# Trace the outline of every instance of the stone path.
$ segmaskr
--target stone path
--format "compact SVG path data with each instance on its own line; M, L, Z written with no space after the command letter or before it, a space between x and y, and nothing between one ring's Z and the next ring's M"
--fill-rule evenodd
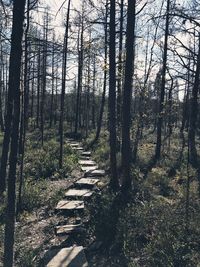
M85 206L85 200L91 197L95 193L95 189L98 189L98 185L101 181L101 177L105 176L105 171L98 169L98 165L91 158L91 151L84 151L84 150L80 143L72 139L68 139L67 142L79 155L79 164L83 173L83 175L74 183L72 188L68 189L65 193L65 197L63 200L59 201L55 209L58 212L62 212L69 220L71 215L72 222L74 220L74 216L80 216L80 211L84 212ZM70 247L64 247L53 248L48 251L45 255L45 262L47 267L88 267L88 263L84 252L84 248L80 245L75 244ZM58 236L62 236L74 234L79 234L85 231L80 218L77 218L76 223L71 223L63 225L62 224L55 227L55 234Z
M59 249L53 249L50 251L48 257L49 255L50 260L47 264L46 266L49 267L87 267L88 265L84 252L84 250L82 246L76 246L72 247Z

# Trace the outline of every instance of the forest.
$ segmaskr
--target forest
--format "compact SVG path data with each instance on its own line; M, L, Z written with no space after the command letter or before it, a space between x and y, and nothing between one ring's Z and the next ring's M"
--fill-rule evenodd
M200 118L199 105L200 83L200 0L25 0L0 0L0 266L5 267L150 267L200 267Z

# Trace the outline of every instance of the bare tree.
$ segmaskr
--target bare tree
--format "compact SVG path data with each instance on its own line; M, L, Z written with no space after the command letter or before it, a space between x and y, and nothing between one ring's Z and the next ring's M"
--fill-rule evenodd
M8 101L7 126L7 131L10 137L11 135L11 145L9 159L8 187L7 207L6 218L4 249L4 267L13 267L13 254L15 226L15 215L16 173L16 169L18 149L19 128L20 112L20 77L22 49L23 23L24 19L25 0L14 0L13 11L13 20L11 42L10 64L9 69L9 86L8 91L10 103Z

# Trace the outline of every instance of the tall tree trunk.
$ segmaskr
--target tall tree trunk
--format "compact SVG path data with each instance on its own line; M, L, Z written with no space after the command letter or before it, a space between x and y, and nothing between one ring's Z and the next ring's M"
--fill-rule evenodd
M54 45L55 41L55 34L53 34L53 40L52 55L52 79L51 92L51 96L50 111L50 118L49 125L50 129L52 127L53 117L53 112L56 112L53 110L54 106L54 86L55 76L54 72L55 64L55 43Z
M117 119L118 133L121 140L121 129L122 113L121 108L122 110L122 87L123 69L122 56L123 50L122 52L123 46L123 32L124 14L124 0L121 0L120 7L120 25L119 42L119 46L118 65L118 71L117 90Z
M196 144L196 140L195 142L196 136L197 121L198 115L198 97L199 87L200 67L200 32L199 35L199 46L197 62L195 75L195 79L192 91L191 106L190 116L189 133L188 132L189 138L189 145L190 157L190 161L193 167L198 167L198 162Z
M35 53L34 55L33 65L33 69L32 72L33 70L32 76L31 91L31 106L30 115L32 119L32 124L33 126L34 111L34 101L35 103L34 99L35 100L34 96L35 98L34 94L35 82Z
M41 84L40 86L41 79L40 74L41 76L41 55L40 40L39 42L38 46L39 44L38 57L38 62L37 62L38 64L37 73L38 71L37 76L38 74L37 81L37 103L36 118L36 127L39 128L39 120L40 114L39 116L40 112L40 90Z
M108 25L107 27L108 21L108 0L106 0L106 8L105 25L105 42L104 67L104 72L103 87L103 91L102 95L100 111L98 121L96 135L94 139L90 145L91 146L93 146L98 140L100 135L102 124L104 109L106 97L105 99L106 92L107 80L107 72L108 74L107 68L108 50Z
M91 52L89 47L88 50L88 58L87 75L87 82L86 80L87 85L86 100L86 107L85 111L86 115L85 122L86 120L85 129L86 134L85 135L87 139L90 125L90 93L91 95L90 89L90 85L91 81L90 77L91 73L90 67L91 61ZM91 41L91 32L90 30L89 37L89 44Z
M79 57L78 62L78 81L77 90L76 105L76 109L75 126L75 134L79 133L78 132L78 127L80 124L80 109L81 99L82 83L83 65L83 39L84 27L83 22L83 18L82 16L82 21L80 27L81 27L80 31L81 31L79 36L78 39L78 43L80 42L80 49L78 44L78 53Z
M55 85L55 104L54 119L54 125L58 124L57 123L57 119L58 115L57 117L58 103L58 75L59 63L57 60L56 66L56 70Z
M59 135L60 133L60 152L59 163L59 167L62 168L63 162L63 128L64 110L64 103L66 82L66 76L67 60L68 40L69 28L69 24L70 6L71 0L69 0L68 3L68 7L66 24L66 28L64 41L63 52L63 57L62 76L62 86L61 97L60 116Z
M165 90L166 78L167 57L168 44L169 28L169 18L170 4L170 0L167 0L166 20L165 29L165 33L164 48L163 57L162 76L160 94L159 109L157 127L157 138L155 154L155 160L159 160L161 155L162 136L163 115L164 105Z
M115 17L116 5L115 0L111 0L110 3L110 37L109 46L110 50L109 57L109 66L110 64L109 73L110 74L109 81L109 121L110 143L110 166L111 174L110 185L113 190L117 190L119 188L119 184L117 171L116 152L117 154L116 139L116 46L115 42L116 36L115 21Z
M92 99L92 128L95 129L96 125L96 118L95 113L96 105L95 96L96 78L96 55L94 55L93 62L93 84Z
M10 72L9 74L9 82L10 90L8 90L7 103L6 113L5 126L5 130L3 143L2 150L1 162L0 171L0 194L5 191L6 187L6 172L8 157L10 140L11 130L12 117L13 107L13 97L15 90L12 83L12 87L10 84L13 80L14 79L10 77ZM20 1L15 0L14 2L15 10L13 8L13 12L15 12L15 14L19 12L20 14L20 10L18 10L18 6L22 9L24 0L20 5ZM12 38L14 38L14 44L18 39L16 35L17 33L14 31L17 30L13 28L13 34ZM17 24L18 24L15 20L15 28ZM19 21L19 26L21 22L22 21ZM20 41L20 45L21 47L21 39ZM13 49L15 53L15 49L13 47ZM16 57L18 57L15 55L11 55ZM12 62L12 64L17 64L13 62ZM14 65L18 67L19 66ZM8 67L11 68L11 67L12 66Z
M126 56L125 75L125 79L123 95L123 108L122 112L123 116L122 131L122 191L126 191L131 188L131 157L130 136L131 114L132 87L134 67L134 59L135 55L134 51L135 35L135 0L128 0L128 14L127 21L126 44Z
M40 119L41 119L40 123L41 137L41 142L43 147L44 141L44 133L45 117L45 113L44 115L45 109L45 103L46 89L46 85L47 59L47 52L48 34L48 22L49 24L48 18L48 14L47 12L45 19L44 31L43 50L42 67L42 91L40 109Z
M10 121L10 127L12 122L11 133L11 146L9 160L8 189L8 192L6 218L5 234L4 245L4 267L13 267L13 255L15 224L15 215L16 173L17 156L18 148L19 127L20 109L20 76L22 49L22 45L21 45L23 33L23 24L24 18L25 0L14 0L13 11L13 20L11 42L10 64L9 71L9 91L8 89L9 99L12 103L7 102L10 108L9 113L7 113L7 119ZM14 110L12 109L14 104Z
M4 86L2 81L1 80L1 74L0 77L0 126L2 133L4 130L4 124L3 115L2 100L2 96L3 86Z
M21 112L20 131L19 146L19 150L21 157L20 162L20 166L19 187L18 202L17 209L17 213L21 211L22 194L23 178L24 160L25 146L26 132L28 125L28 116L29 96L29 78L30 72L28 75L28 65L29 61L28 54L28 39L29 23L30 17L29 19L30 12L29 8L30 2L30 0L27 0L27 15L25 35L25 49L24 54L25 58L24 63L24 97L23 106Z

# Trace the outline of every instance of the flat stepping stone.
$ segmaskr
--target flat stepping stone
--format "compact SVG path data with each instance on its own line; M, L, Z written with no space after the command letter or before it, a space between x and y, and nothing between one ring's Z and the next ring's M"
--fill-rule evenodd
M82 224L73 224L75 225L71 224L73 225L67 225L57 226L55 229L57 235L61 235L74 233L78 233L83 232L83 229Z
M76 181L76 183L74 184L79 185L93 186L96 185L100 180L99 179L91 178L81 178L80 180Z
M91 156L91 152L89 151L84 151L84 153L83 151L81 155L84 156Z
M106 171L102 170L94 169L96 170L87 171L84 176L87 177L92 177L93 176L94 177L98 177L105 176L105 172Z
M79 160L79 162L77 162L81 165L88 166L96 166L96 162L92 160Z
M98 169L98 166L96 165L94 166L81 166L81 170L85 172L93 171L94 170Z
M82 201L72 201L66 200L63 200L59 201L59 202L56 207L56 210L63 211L68 211L79 210L83 210L84 208L84 202Z
M83 161L87 160L91 160L91 157L83 156L80 155L80 160L85 160Z
M83 147L73 147L73 149L79 151L83 151L84 150Z
M75 140L71 138L66 138L66 140L65 138L66 142L75 142Z
M85 255L84 250L82 246L76 246L72 247L59 249L52 249L49 251L48 252L48 256L47 256L49 259L47 265L44 266L51 267L88 267L88 264Z
M73 147L79 147L81 145L78 143L71 143L69 144Z
M69 189L65 194L66 197L84 197L88 198L86 197L91 197L94 192L90 190L86 189Z

